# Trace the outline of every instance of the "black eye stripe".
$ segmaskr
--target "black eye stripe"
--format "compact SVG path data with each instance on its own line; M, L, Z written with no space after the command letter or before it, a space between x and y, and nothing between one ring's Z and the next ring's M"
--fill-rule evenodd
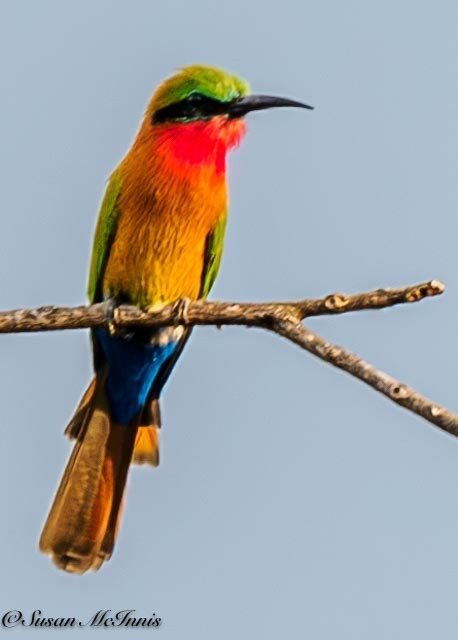
M227 104L217 100L196 92L191 94L185 99L162 108L157 111L153 114L152 122L156 124L169 121L208 119L216 115L219 115L227 112Z

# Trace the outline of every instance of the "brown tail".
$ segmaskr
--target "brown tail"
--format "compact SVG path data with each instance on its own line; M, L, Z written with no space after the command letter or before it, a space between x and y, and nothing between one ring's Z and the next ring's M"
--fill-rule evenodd
M67 430L69 435L77 439L62 478L40 539L40 550L50 555L57 566L67 571L80 574L90 569L96 570L111 556L116 537L129 465L132 458L138 427L121 425L111 421L105 394L103 379L99 376L96 383L92 383L82 400Z
M158 398L153 397L149 403L145 406L139 418L139 425L134 446L134 450L131 462L134 464L148 464L155 467L159 465L159 431L161 426L161 422L159 402ZM69 438L78 440L81 436L88 412L93 402L96 385L96 378L94 378L84 394L72 418L66 428L65 433Z

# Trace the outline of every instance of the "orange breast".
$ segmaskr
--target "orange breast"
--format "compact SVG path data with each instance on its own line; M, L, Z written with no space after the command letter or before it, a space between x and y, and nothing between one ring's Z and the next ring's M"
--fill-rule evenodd
M125 296L134 303L143 306L172 301L182 297L197 299L201 289L206 239L218 220L226 211L226 186L224 174L215 177L211 167L200 167L191 180L189 175L177 175L162 171L150 176L148 184L137 175L123 183L119 203L120 216L117 231L112 245L103 280L104 296Z

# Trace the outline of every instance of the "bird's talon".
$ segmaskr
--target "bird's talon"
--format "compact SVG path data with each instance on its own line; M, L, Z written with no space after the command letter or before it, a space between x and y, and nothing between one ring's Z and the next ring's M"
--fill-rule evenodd
M185 324L189 323L188 315L188 311L190 303L190 300L187 298L181 298L175 302L173 306L174 322L175 325Z
M115 320L115 314L117 306L118 306L114 298L108 298L105 302L105 323L106 321L108 331L110 335L115 335L117 331Z

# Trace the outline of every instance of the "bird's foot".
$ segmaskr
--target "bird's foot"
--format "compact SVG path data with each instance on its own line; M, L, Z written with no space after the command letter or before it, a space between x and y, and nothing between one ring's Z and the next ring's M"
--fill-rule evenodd
M172 308L174 316L174 325L185 325L189 324L188 310L190 303L190 298L180 298L174 303Z
M114 335L118 332L115 322L115 314L118 304L115 298L108 298L104 301L105 307L105 320L107 324L108 331L110 335Z

